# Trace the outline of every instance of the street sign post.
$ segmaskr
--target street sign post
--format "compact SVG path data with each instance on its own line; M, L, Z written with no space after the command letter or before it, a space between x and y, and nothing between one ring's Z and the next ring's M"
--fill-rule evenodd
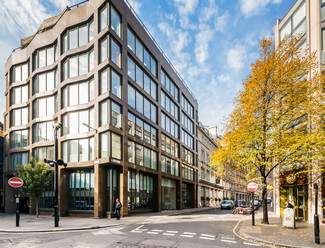
M18 188L22 186L23 184L23 180L19 178L15 177L8 179L8 184L12 187L16 189L16 227L19 227L20 214L19 209L19 195Z
M251 192L252 192L252 226L255 226L255 220L254 205L254 193L257 189L258 187L257 183L253 182L252 182L247 185L247 189Z

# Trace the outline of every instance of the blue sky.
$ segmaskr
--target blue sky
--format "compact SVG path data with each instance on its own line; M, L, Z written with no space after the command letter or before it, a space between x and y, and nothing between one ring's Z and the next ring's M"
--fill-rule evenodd
M199 120L205 125L217 125L222 132L223 117L228 115L233 110L233 99L240 88L242 80L248 76L250 64L258 57L258 42L265 36L273 36L274 28L277 19L281 19L292 6L296 0L150 0L128 0L140 17L164 52L180 74L196 97L199 104ZM12 50L20 46L20 39L35 33L42 21L61 12L65 6L70 6L82 0L0 0L0 91L2 95L0 99L0 113L5 112L5 88L4 65ZM3 115L1 115L0 120L3 121Z

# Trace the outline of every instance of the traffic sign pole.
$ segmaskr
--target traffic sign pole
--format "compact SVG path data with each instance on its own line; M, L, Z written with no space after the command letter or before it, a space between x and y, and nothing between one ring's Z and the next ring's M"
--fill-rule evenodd
M18 192L19 194L18 190L18 186L16 189L16 227L19 227L20 218L19 205L19 197Z
M255 218L254 203L254 193L257 189L258 187L257 183L252 182L247 185L247 189L251 192L252 192L252 226L255 226Z
M255 221L254 206L254 190L252 193L252 226L255 226Z

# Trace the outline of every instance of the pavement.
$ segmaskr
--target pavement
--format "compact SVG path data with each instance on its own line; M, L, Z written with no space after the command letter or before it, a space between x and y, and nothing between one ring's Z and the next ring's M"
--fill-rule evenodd
M121 218L121 220L102 218L63 217L60 216L59 227L54 227L54 217L47 215L41 215L37 219L35 215L21 214L20 219L19 227L16 227L16 215L12 214L0 213L0 233L22 233L45 232L54 232L80 230L95 229L119 226L125 226L136 223L144 219L156 216L172 216L193 213L216 209L213 207L205 207L201 208L163 211L158 213L149 213L126 216ZM262 210L257 210L255 217L255 226L252 226L251 216L247 216L244 220L239 221L234 229L234 233L238 236L248 241L274 247L306 248L309 247L325 247L325 225L320 225L320 245L314 243L314 225L304 222L296 222L296 229L286 228L282 228L281 219L275 216L273 212L269 212L269 225L261 224L262 216Z
M245 220L239 221L237 225L234 230L234 233L244 239L251 242L255 242L266 245L274 247L302 248L313 247L325 247L325 225L320 223L320 244L315 244L314 228L313 224L306 223L305 221L296 221L296 229L288 228L282 228L282 222L281 218L275 216L273 212L268 211L269 217L269 224L262 224L262 211L257 211L255 218L255 226L252 226L252 219L249 215Z

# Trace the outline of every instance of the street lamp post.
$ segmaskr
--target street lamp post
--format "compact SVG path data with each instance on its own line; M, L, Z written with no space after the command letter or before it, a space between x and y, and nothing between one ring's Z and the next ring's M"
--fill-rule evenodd
M60 128L61 128L61 124L59 123L55 123L57 124L53 124L54 134L54 156L55 154L54 161L55 161L54 166L54 189L55 193L54 206L54 217L55 227L58 227L59 225L58 205L58 162L57 164L58 158L58 142L57 133Z
M314 186L315 192L315 207L314 224L315 239L315 243L320 244L319 229L319 225L318 208L318 186L315 182Z

